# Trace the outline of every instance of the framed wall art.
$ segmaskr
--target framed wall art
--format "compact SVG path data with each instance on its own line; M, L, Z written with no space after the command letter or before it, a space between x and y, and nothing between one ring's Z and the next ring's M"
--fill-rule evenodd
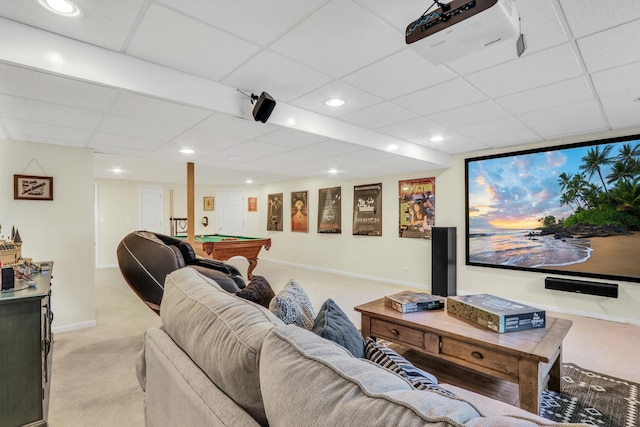
M14 175L14 200L53 200L53 177L26 175Z
M291 230L294 232L308 232L308 191L291 192Z
M431 239L431 229L435 224L435 177L399 181L399 236L406 238L418 238Z
M382 236L382 183L354 186L354 201L353 224L353 235Z
M268 214L267 223L267 231L283 231L283 193L278 193L276 194L269 194L268 199L267 216Z
M257 197L248 197L248 212L257 212Z
M640 282L640 135L603 140L466 159L466 261L468 265Z
M341 187L333 187L319 189L318 208L318 233L328 233L341 234Z
M213 211L214 209L214 197L204 197L203 200L203 210L206 211Z

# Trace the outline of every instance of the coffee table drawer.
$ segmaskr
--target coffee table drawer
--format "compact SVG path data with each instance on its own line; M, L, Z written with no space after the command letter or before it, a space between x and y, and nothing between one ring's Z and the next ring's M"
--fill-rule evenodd
M446 337L441 337L441 353L448 356L463 360L466 362L506 374L511 377L518 378L518 371L519 361L517 357L506 355L497 351L477 346L454 339Z
M377 338L383 338L391 340L398 343L405 344L423 349L431 353L437 354L439 346L439 335L426 332L378 319L371 319L371 335Z

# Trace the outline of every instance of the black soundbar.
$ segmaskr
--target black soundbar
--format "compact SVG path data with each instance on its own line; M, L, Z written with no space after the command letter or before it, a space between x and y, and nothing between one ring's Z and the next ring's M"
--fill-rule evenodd
M598 282L582 281L578 280L550 277L545 277L545 288L555 290L587 294L614 298L618 298L618 284L613 284Z

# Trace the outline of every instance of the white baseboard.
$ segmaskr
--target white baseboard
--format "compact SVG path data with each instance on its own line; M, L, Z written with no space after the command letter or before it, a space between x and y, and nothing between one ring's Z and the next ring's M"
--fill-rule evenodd
M94 320L88 321L72 324L52 327L52 332L57 333L68 332L83 329L94 327L98 324L95 319Z

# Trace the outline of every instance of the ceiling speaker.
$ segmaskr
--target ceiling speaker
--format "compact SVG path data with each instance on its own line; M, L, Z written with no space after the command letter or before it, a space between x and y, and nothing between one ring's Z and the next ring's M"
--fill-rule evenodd
M266 123L274 108L276 104L275 99L265 92L262 92L259 98L252 94L252 99L257 99L253 109L253 116L255 121L259 121L263 123Z

